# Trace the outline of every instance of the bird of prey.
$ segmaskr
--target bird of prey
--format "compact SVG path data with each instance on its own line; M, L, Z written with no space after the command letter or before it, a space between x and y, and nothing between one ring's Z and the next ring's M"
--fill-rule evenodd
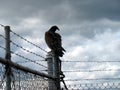
M56 26L52 26L49 30L45 32L45 40L47 45L51 50L52 51L56 54L55 55L59 57L59 56L62 57L65 51L65 50L62 46L62 44L61 35L57 33L56 34L56 30L61 30Z

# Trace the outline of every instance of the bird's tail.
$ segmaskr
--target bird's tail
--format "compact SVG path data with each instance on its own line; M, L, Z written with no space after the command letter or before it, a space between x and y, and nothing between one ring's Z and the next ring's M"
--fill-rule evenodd
M63 50L64 51L66 50L63 49L57 49L56 51L55 49L55 54L58 56L62 57L64 54Z
M64 52L66 52L66 50L62 47L61 47Z

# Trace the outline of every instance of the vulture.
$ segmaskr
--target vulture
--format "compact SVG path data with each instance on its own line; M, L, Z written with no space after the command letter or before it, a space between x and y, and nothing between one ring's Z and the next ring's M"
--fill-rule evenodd
M47 45L51 50L52 51L53 51L55 55L59 57L60 56L61 58L64 54L65 50L62 46L62 44L61 35L57 33L56 34L56 30L61 30L56 26L52 26L49 30L45 32L45 40Z

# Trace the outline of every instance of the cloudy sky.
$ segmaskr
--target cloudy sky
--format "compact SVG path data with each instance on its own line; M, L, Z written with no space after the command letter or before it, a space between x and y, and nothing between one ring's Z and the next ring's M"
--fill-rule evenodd
M57 32L62 35L62 40L63 46L66 50L67 51L63 57L64 58L60 58L64 61L119 61L120 59L120 54L119 56L120 50L120 0L1 0L0 3L0 24L6 25L10 25L12 30L25 38L41 47L46 50L49 51L49 50L44 40L44 33L53 25L57 25L60 29L61 31ZM120 66L119 62L67 62L63 62L62 70L65 71L66 78L64 79L84 79L109 78L116 78L120 77L118 69L120 69L119 66ZM11 36L12 40L25 48L33 51L45 57L46 53L41 50L38 50L38 48L34 47L23 41L18 37L13 34ZM18 48L13 45L12 50L16 53L22 54L27 56L28 57L30 56L29 53L23 51L19 48ZM81 72L66 72L68 71L91 70L111 70L109 69L113 69L113 71L109 71ZM15 61L19 61L18 57L14 55L12 55L12 59ZM4 34L3 28L1 26L0 29L0 34ZM70 81L66 83L68 84L72 84L76 82ZM38 66L33 65L33 66L36 70ZM30 63L24 63L24 65L30 65ZM30 58L35 59L37 58L30 57ZM2 52L0 56L3 56ZM40 58L41 60L44 58ZM100 74L103 73L105 74Z

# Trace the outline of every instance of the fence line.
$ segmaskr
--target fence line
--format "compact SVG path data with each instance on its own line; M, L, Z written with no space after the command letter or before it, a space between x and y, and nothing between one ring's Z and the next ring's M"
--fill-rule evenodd
M34 52L24 48L24 47L21 46L12 41L11 42L12 44L18 47L27 52L35 55L44 59L46 58Z
M115 62L120 62L120 60L116 60L112 61L111 59L111 61L107 60L102 60L96 61L98 60L94 61L96 60L88 61L84 61L80 60L76 61L68 60L62 60L63 63L71 63L75 62L80 63L103 63L112 62L110 63L114 62L117 63Z
M93 70L95 69L90 70L89 68L89 70L83 69L84 70L80 69L82 70L63 70L64 73L68 73L79 72L101 72L110 71L108 72L116 71L120 71L120 69L103 69L99 70L101 69L97 70Z
M66 86L65 82L67 82L71 81L77 83L75 82L84 81L106 81L108 82L112 80L113 81L117 82L120 78L95 78L87 79L89 78L79 79L69 79L69 78L64 80L64 76L65 77L63 73L67 73L84 72L103 72L110 71L108 72L116 71L120 71L120 69L111 69L93 70L67 70L63 71L63 72L58 69L62 69L59 67L60 65L60 63L58 63L59 65L57 66L60 68L53 67L55 63L55 61L51 61L53 62L52 65L53 65L52 68L53 70L48 69L48 66L46 66L40 63L37 62L41 60L34 60L30 58L28 58L24 55L22 55L13 51L14 50L10 50L10 53L8 54L12 54L11 53L23 59L25 59L25 61L20 61L23 62L31 62L39 65L40 66L44 67L47 70L43 70L41 71L46 71L51 72L52 70L52 75L47 74L40 72L36 70L33 70L27 67L21 65L17 63L15 63L11 61L7 61L6 59L2 58L0 58L0 63L3 65L2 68L8 65L9 66L12 68L12 73L11 77L12 81L12 90L18 88L20 88L16 90L49 90L54 90L53 87L50 89L51 87L48 85L52 83L56 90L56 87L59 86L60 82L63 82L65 88L62 89L65 90L63 89L68 90L97 90L101 89L106 90L112 89L119 90L120 88L120 83L115 84L113 83L109 84L109 83L96 84L98 83L92 84L87 83L85 84L81 84L81 83L77 85L78 84L73 85L69 85L69 87ZM40 61L48 62L49 61L45 60L46 58L39 54L33 51L27 49L23 47L15 42L11 40L10 39L10 43L16 47L22 50L40 58L45 59ZM109 62L112 63L112 62L116 63L120 62L119 60L115 61L107 61L103 60L99 61L71 61L68 60L64 61L61 62L65 63L100 63L105 63ZM26 39L20 35L16 33L11 30L10 31L10 32L26 42L30 44L47 53L47 51L37 45ZM5 84L3 80L3 78L1 78L0 83L1 83L0 88L1 90L1 87L4 88ZM0 48L4 49L6 52L6 48L4 46L0 45ZM7 38L0 34L0 37L4 38L6 41L6 39ZM3 77L4 77L5 74L1 74L0 72L1 75L0 76ZM56 72L55 68L56 69L61 72ZM55 58L53 57L50 59L52 60ZM5 27L5 26L0 24L1 26ZM59 73L58 77L56 77L58 73ZM42 85L40 82L42 81ZM43 84L45 81L45 85ZM59 79L59 80L56 79L60 78ZM56 82L57 84L57 85L55 84ZM38 88L36 87L39 86ZM40 87L39 85L40 84ZM42 87L43 86L45 87Z
M68 89L71 90L119 90L120 88L120 83L81 83L83 84L78 84L68 85Z
M89 79L88 78L86 79L80 79L76 78L78 79L67 79L64 81L105 81L116 80L120 80L120 78L95 78L91 79L93 78Z
M48 68L47 67L39 63L34 60L32 60L21 55L17 53L15 53L12 51L10 51L11 53L16 55L26 60L37 64L44 67L44 68ZM44 59L45 59L46 58L36 53L26 49L19 45L15 43L11 40L10 41L11 43L16 46L26 51L35 55ZM0 33L0 36L6 40L6 38L2 35ZM0 46L1 49L2 47L5 51L7 49L2 46ZM44 60L44 61L45 61L46 60Z
M29 61L39 65L45 68L47 68L47 66L45 66L35 61L25 57L17 53L15 53L12 51L10 51L11 53L16 55L17 56L26 60L27 61ZM1 46L0 47L1 48L5 50L7 49Z
M16 33L11 30L12 33L23 40L32 45L38 48L47 53L47 51L35 44L25 38L20 35Z
M10 39L10 43L11 43L19 48L20 48L25 51L35 55L40 57L44 59L46 58L36 53L26 49L23 47L19 45L11 40ZM0 36L1 37L6 40L6 39L1 33Z
M26 72L33 73L33 74L45 77L49 78L53 80L55 80L55 78L49 75L42 73L39 72L35 70L33 70L27 67L22 66L16 63L14 63L10 61L6 60L2 58L0 58L0 63L5 64L3 65L8 65L6 64L10 65L10 66L23 71Z
M11 43L17 47L22 49L23 50L27 52L35 55L44 59L46 58L34 52L24 48L24 47L21 46L11 40L10 39L10 43ZM6 39L1 33L0 36L6 40ZM44 50L43 48L42 50ZM30 42L30 41L29 40L29 42ZM40 48L40 47L39 46L39 48Z
M22 71L19 69L12 68L11 83L11 90L48 90L48 82L47 78L45 78L41 76L28 72L24 72L22 69ZM0 90L6 90L6 86L5 81L6 83L4 71L2 72L4 73L0 73L0 77L1 76L4 76L3 78L1 77L0 84Z
M102 70L98 69L100 70L95 69L97 70L92 69L94 70L90 69L92 70L88 69L90 70L85 69L81 70L83 69L79 70L63 70L64 73L73 73L77 72L75 73L79 72L83 72L81 73L86 72L103 72L110 71L108 72L116 71L120 71L120 69L100 69ZM47 70L46 70L44 71L49 71Z
M2 75L0 71L1 76L4 76L5 77L0 79L1 83L2 81L0 89L11 90L15 90L13 89L19 90L51 90L59 90L61 89L60 82L62 81L66 89L67 90L65 83L62 76L63 76L63 72L61 75L61 65L59 61L60 61L58 57L54 56L54 53L51 58L51 59L53 62L52 66L49 65L49 63L48 64L48 66L52 67L54 69L53 72L55 74L50 75L48 72L48 74L31 69L27 67L21 65L12 61L11 60L11 55L15 55L23 59L28 62L32 62L39 65L40 66L45 67L43 68L48 68L48 67L40 63L38 63L38 60L34 60L30 58L28 58L24 55L22 55L11 50L11 48L10 44L11 44L20 49L28 53L33 55L45 59L41 61L47 62L50 62L47 59L41 55L36 53L36 52L29 50L18 44L10 39L10 32L26 42L43 51L47 53L48 53L47 51L37 45L26 39L20 35L12 31L9 26L5 26L0 24L5 30L5 35L4 37L1 33L0 36L6 41L5 43L5 47L1 45L0 46L4 51L5 49L6 54L5 57L7 58L1 58L0 56L0 62L3 68L5 65L4 74L5 75ZM48 84L44 87L42 87L43 85L44 84L40 85L39 89L37 88L35 88L39 86L39 85L35 85L35 87L32 82L36 83L40 82L40 80L39 80L36 82L36 76L38 77L47 83ZM52 83L55 85L52 87L50 87L51 82ZM31 84L30 85L30 86L27 85ZM49 68L48 70L49 73ZM25 86L23 85L26 84ZM30 77L29 75L30 73ZM25 75L26 77L24 77ZM26 80L27 77L27 81Z
M13 71L15 75L13 76L15 77L14 82L15 85L14 86L15 90L48 90L48 80L46 78L36 75L30 73L26 73L22 71L19 70L15 71L17 70ZM17 89L18 88L20 89Z

